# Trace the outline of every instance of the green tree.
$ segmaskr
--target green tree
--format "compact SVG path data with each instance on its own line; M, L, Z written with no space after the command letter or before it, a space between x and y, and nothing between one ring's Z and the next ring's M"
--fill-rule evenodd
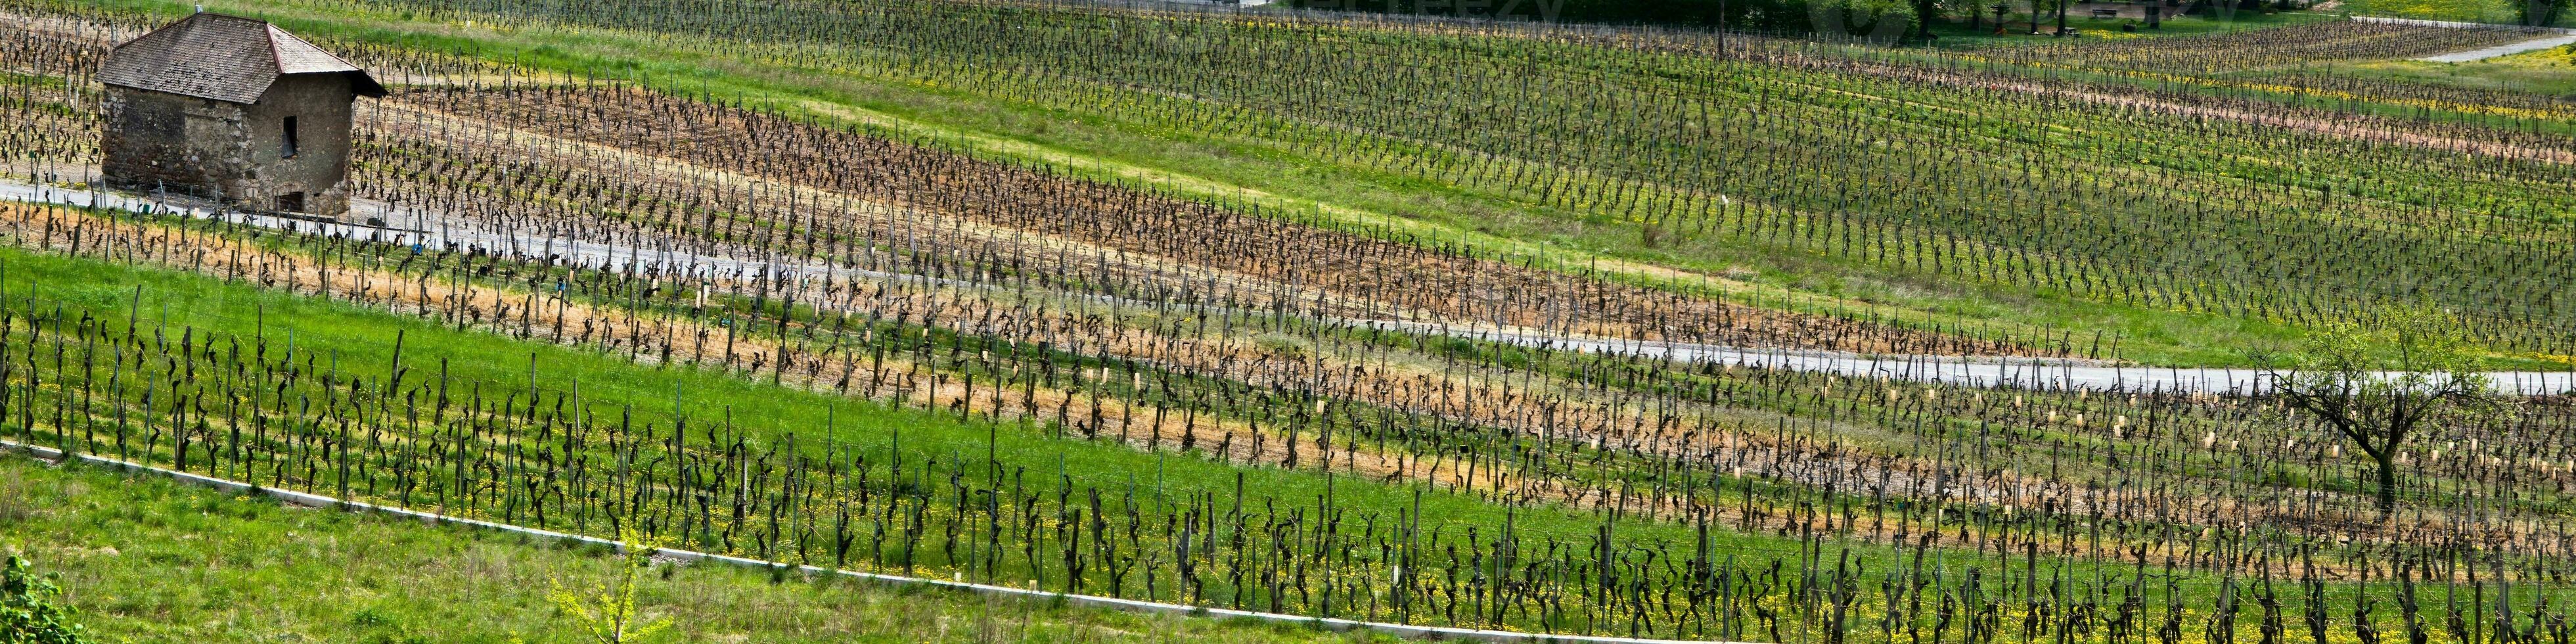
M568 588L558 579L549 579L553 590L547 597L557 608L579 620L586 634L601 644L627 644L646 640L673 625L670 617L646 620L635 603L643 572L652 565L652 558L658 547L648 543L631 530L621 532L620 544L623 553L620 558L618 576L614 583L594 585L581 591Z
M2368 459L2375 471L2378 508L2384 518L2394 515L2399 479L2397 458L2406 442L2428 425L2436 425L2495 407L2488 377L2474 370L2479 360L2472 347L2449 332L2446 315L2430 310L2401 314L2375 330L2347 322L2332 323L2310 335L2290 371L2269 371L2269 385L2292 407L2308 414L2334 429Z
M51 598L60 594L53 575L37 576L28 561L15 555L6 557L5 568L0 568L0 644L80 644L84 641L84 628L71 622L74 610L53 604Z
M1915 29L1914 38L1927 43L1938 37L1931 31L1934 22L1939 19L1945 5L1965 3L1960 6L1972 17L1979 15L1981 8L1972 1L1962 0L1909 0L1914 12L1913 22Z
M1808 0L1806 4L1810 15L1810 24L1820 38L1832 41L1854 40L1884 44L1893 44L1914 31L1914 12L1918 9L1911 0Z
M2518 5L2519 21L2526 26L2549 26L2554 24L2569 2L2569 0L2524 0Z

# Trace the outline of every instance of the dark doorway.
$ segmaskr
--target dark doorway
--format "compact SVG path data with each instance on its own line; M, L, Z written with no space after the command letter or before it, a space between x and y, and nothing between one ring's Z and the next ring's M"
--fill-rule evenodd
M283 195L277 198L276 209L285 212L303 212L306 207L306 195L302 192L296 192Z

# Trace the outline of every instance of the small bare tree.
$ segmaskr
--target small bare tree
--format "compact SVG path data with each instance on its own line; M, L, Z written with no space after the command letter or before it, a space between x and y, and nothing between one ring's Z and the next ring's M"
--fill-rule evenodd
M2336 322L2311 334L2291 371L2267 370L2267 378L2275 393L2294 407L2332 427L2371 461L2376 471L2377 505L2383 518L2394 516L2399 479L2397 458L2406 442L2424 427L2493 407L2489 378L2475 369L2478 361L2474 348L2448 331L2445 314L2428 310L2401 314L2376 330L2345 322Z

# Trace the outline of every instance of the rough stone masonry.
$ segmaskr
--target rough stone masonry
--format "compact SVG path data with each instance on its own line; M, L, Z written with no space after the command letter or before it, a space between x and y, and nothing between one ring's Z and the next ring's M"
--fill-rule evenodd
M354 102L357 96L382 97L387 92L367 72L262 20L202 12L116 47L99 75L105 86L102 182L114 188L190 194L258 210L299 213L335 219L345 217Z

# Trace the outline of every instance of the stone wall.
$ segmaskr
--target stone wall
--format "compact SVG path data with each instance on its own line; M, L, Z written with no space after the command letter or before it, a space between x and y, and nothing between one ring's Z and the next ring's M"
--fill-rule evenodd
M159 190L219 198L229 197L228 186L249 162L244 156L209 142L237 142L245 136L246 127L244 106L212 100L136 89L109 87L103 104L102 181L113 187L142 191Z
M347 214L346 178L350 164L354 92L345 75L319 74L280 77L257 104L247 106L165 93L117 87L108 87L102 143L102 182L111 187L144 191L159 190L204 196L259 209L291 207L288 196L301 194L300 212L336 218ZM296 119L295 151L289 156L285 128L288 117Z
M238 184L237 199L261 207L276 207L278 197L302 192L305 203L302 212L334 218L347 213L345 179L348 173L352 135L354 93L348 78L337 73L280 77L258 103L246 109L248 135L245 141L249 170ZM296 155L286 157L285 120L291 117L297 122Z

